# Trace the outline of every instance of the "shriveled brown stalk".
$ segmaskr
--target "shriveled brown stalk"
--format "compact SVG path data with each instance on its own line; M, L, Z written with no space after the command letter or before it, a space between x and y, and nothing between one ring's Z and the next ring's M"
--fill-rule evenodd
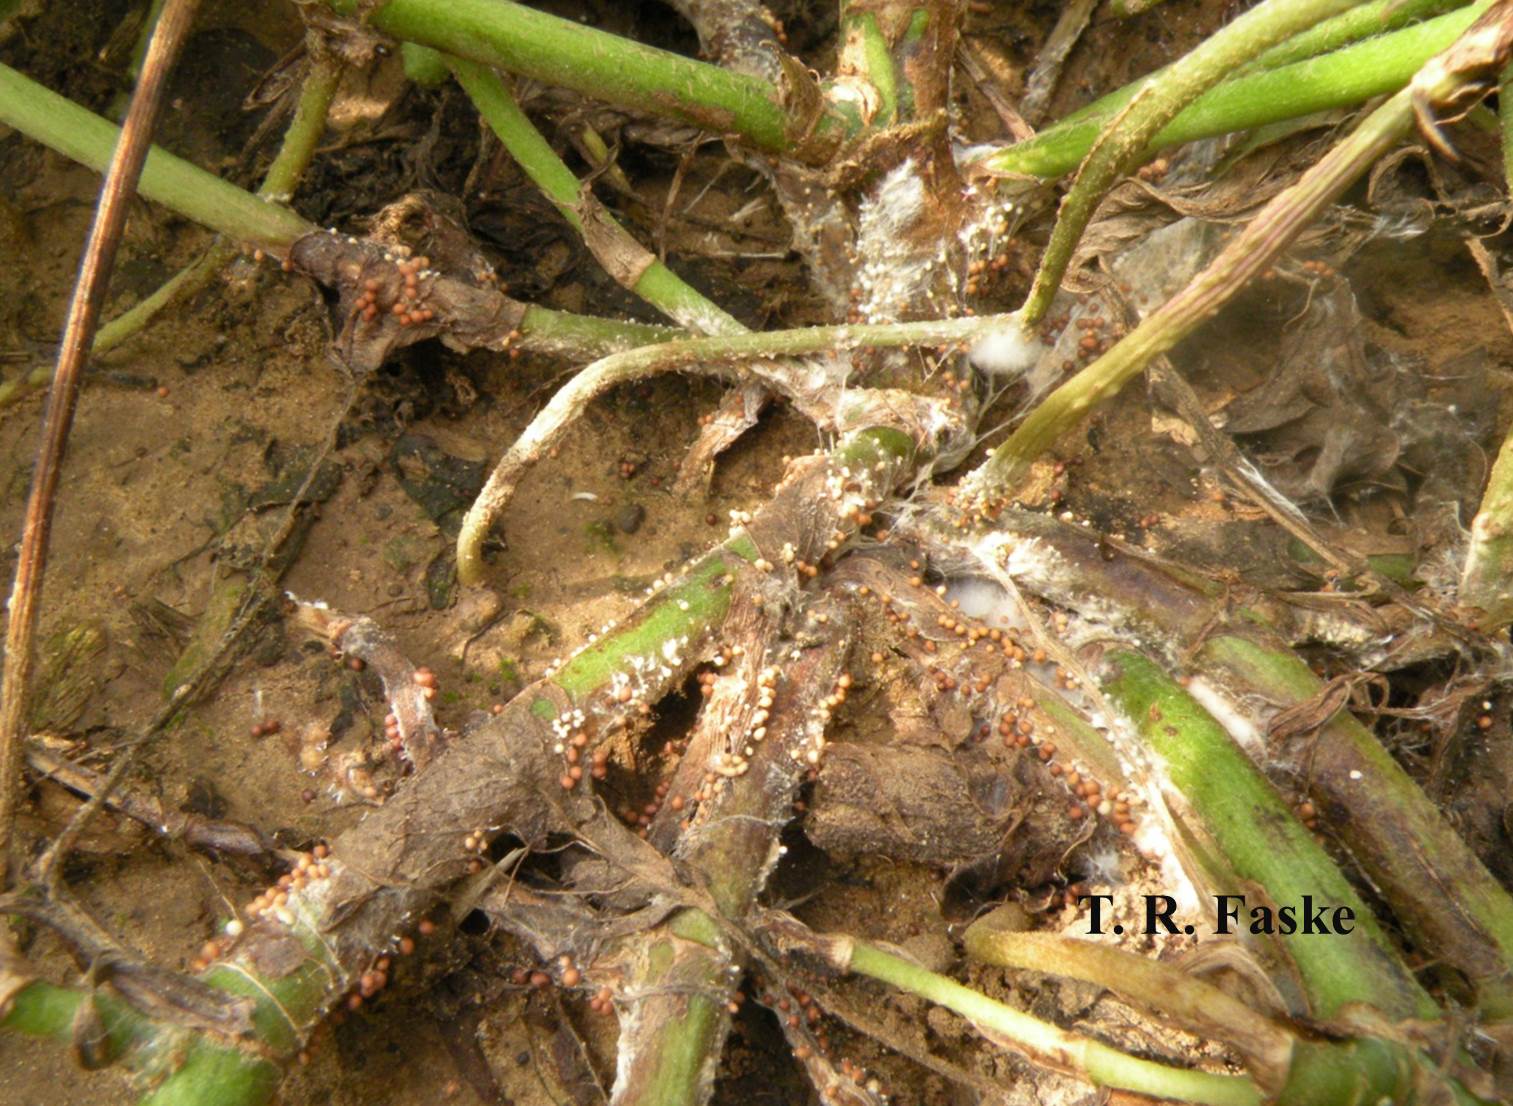
M746 646L731 677L740 685L733 694L710 701L711 721L695 730L685 762L719 777L690 795L690 805L672 819L681 834L670 854L693 883L705 890L724 917L738 922L751 907L774 863L779 838L811 760L822 752L828 721L849 644L849 631L834 604L822 597L796 606L785 620L787 633L780 636L771 614L776 593L739 601L726 621L733 631L732 642ZM700 1100L712 1085L729 1022L727 1005L745 959L737 949L691 938L680 930L696 929L699 919L679 914L620 953L627 960L618 1064L621 1074L611 1099L615 1106L643 1106ZM762 688L777 692L781 675L781 692L767 709L759 705Z
M209 853L266 857L274 847L256 827L213 819L167 807L154 796L126 786L118 786L106 805L166 838ZM27 749L27 764L39 779L52 781L89 799L103 790L104 778L100 773L73 762L33 738Z
M9 880L12 834L24 760L23 733L33 663L33 639L38 616L37 605L45 572L53 506L65 450L77 402L81 374L94 334L130 201L147 152L169 74L198 8L198 0L167 0L154 32L111 164L107 172L83 256L61 343L23 526L21 547L9 606L4 681L0 689L0 876Z

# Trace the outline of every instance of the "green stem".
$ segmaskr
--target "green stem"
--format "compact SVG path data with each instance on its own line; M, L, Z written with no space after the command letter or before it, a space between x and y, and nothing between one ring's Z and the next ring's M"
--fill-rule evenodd
M787 152L812 133L830 141L804 144L818 161L826 160L854 124L830 105L818 105L813 118L792 118L781 104L777 89L765 81L654 48L505 0L395 0L370 6L357 0L333 0L333 6L349 16L362 7L365 19L385 33L485 65L500 68L609 103L669 118L720 134L733 134L769 153Z
M290 210L259 198L175 156L154 147L148 157L137 192L204 226L248 245L260 247L277 256L283 256L294 241L319 229ZM119 128L7 67L0 64L0 121L74 160L99 171L108 162ZM669 339L681 333L670 328L571 314L531 305L521 321L522 348L590 359Z
M1467 976L1484 1015L1501 1020L1513 1016L1513 901L1434 805L1364 725L1343 709L1306 737L1306 784L1310 796L1357 863L1382 894L1416 947L1433 950L1436 961ZM1218 595L1208 593L1209 581L1192 579L1176 566L1121 556L1109 563L1094 538L1079 529L1029 512L1004 511L996 519L994 532L966 547L990 571L1000 571L1022 550L1016 582L1052 601L1076 608L1095 595L1131 633L1158 649L1189 652L1188 664L1234 703L1259 703L1278 710L1319 701L1325 683L1268 630L1264 615L1244 608L1234 615L1244 629L1216 629ZM1036 566L1055 564L1054 573Z
M148 1019L117 997L105 992L88 993L35 980L16 993L0 1019L0 1027L32 1036L44 1036L66 1043L73 1041L75 1020L84 1001L92 1001L105 1037L103 1059L122 1060L148 1081L163 1080L143 1098L140 1106L263 1106L271 1100L279 1082L279 1066L249 1050L217 1043L207 1036L190 1034Z
M665 326L604 318L561 311L530 304L522 317L519 329L522 336L521 347L538 352L553 353L576 359L595 359L650 345L663 343L682 337L686 332Z
M616 375L676 369L705 363L841 352L863 348L898 348L920 346L943 346L960 342L970 342L1018 325L1018 314L995 315L881 324L842 324L699 338L676 338L616 354L612 367Z
M1272 69L1322 55L1360 41L1430 19L1457 8L1467 7L1471 0L1372 0L1354 7L1290 38L1265 52L1244 69Z
M690 909L679 914L645 944L626 982L627 989L641 997L635 1019L646 1023L621 1029L622 1075L615 1088L613 1106L699 1106L712 1082L713 1068L730 1021L726 1010L716 997L730 992L732 969L739 971L710 916ZM627 1040L627 1033L637 1035L636 1043ZM627 1051L632 1058L627 1064L622 1057Z
M1325 20L1269 49L1238 70L1229 80L1311 59L1375 36L1383 35L1454 9L1466 7L1471 0L1370 0L1345 12ZM1042 138L1075 123L1096 119L1108 120L1131 99L1145 83L1165 71L1164 67L1068 114L1040 134Z
M579 181L522 111L502 81L486 67L455 57L446 57L447 64L480 113L512 157L588 243L591 252L605 261L609 274L679 324L695 331L714 335L744 333L746 328L643 249L607 211L597 215L598 227L613 236L608 243L601 243L602 234L587 234L581 207L585 199ZM632 278L626 269L639 266L640 271Z
M864 942L855 941L850 950L848 970L881 981L954 1011L984 1030L1013 1042L1034 1057L1087 1079L1095 1085L1126 1090L1156 1098L1221 1106L1259 1106L1262 1095L1249 1077L1222 1075L1183 1069L1132 1057L1097 1041L1073 1034L1005 1005L960 984Z
M1157 356L1170 349L1218 311L1250 278L1261 271L1330 203L1380 156L1392 148L1411 127L1414 115L1412 94L1406 88L1373 112L1295 183L1272 200L1186 288L1149 316L1114 347L1049 394L969 479L974 491L990 503L1013 494L1032 462L1094 407L1113 395Z
M206 287L237 255L238 249L227 241L214 241L205 252L166 281L145 298L99 329L92 346L92 355L99 356L117 347L141 330L166 309L193 296Z
M1462 1087L1444 1077L1437 1059L1415 1054L1401 1042L1368 1036L1352 1040L1326 1042L1301 1039L1230 994L1188 973L1177 964L1150 959L1106 944L1044 932L1016 932L993 928L991 914L970 926L964 938L969 955L988 963L1083 980L1108 988L1136 1008L1174 1020L1192 1032L1235 1048L1267 1097L1279 1106L1338 1106L1364 1103L1434 1101L1425 1088L1447 1089L1462 1103L1475 1101Z
M147 157L138 192L203 225L217 229L237 240L281 254L293 240L316 229L292 211L259 198L155 147ZM78 162L102 172L115 146L118 127L31 81L9 67L0 65L0 121Z
M325 130L328 112L342 75L342 66L333 57L317 57L312 60L295 107L294 114L286 130L279 150L267 171L258 196L276 203L287 204L314 155Z
M1240 75L1207 91L1170 121L1152 138L1148 152L1200 139L1336 108L1358 105L1373 97L1400 89L1428 59L1449 45L1491 1L1479 0L1473 5L1324 55L1262 72ZM1143 87L1143 80L1126 87L1026 141L984 156L979 163L988 171L1004 175L1060 176L1076 167L1091 148L1108 119Z
M1352 1003L1366 1003L1394 1020L1436 1018L1440 1012L1405 967L1368 907L1276 791L1206 710L1157 666L1139 653L1123 649L1107 656L1111 674L1101 682L1105 693L1137 727L1146 744L1163 762L1168 778L1240 879L1260 886L1273 904L1301 909L1305 895L1335 911L1344 907L1354 915L1350 933L1299 933L1285 938L1285 951L1297 965L1313 1017L1328 1020Z
M1079 170L1075 184L1063 200L1053 231L1023 309L1023 325L1028 329L1038 324L1049 308L1080 239L1097 206L1113 183L1143 158L1152 139L1192 101L1267 48L1353 5L1356 0L1266 0L1217 32L1156 78L1146 82L1129 104L1098 137Z
M324 130L327 113L341 75L341 67L331 58L317 58L311 63L290 123L257 195L272 202L286 204L304 171L308 168ZM227 242L218 242L142 301L98 330L91 351L98 356L119 345L151 322L161 311L199 292L234 258L237 249Z
M1418 945L1466 975L1475 988L1482 1015L1495 1020L1513 1017L1513 899L1494 879L1437 808L1364 724L1343 709L1309 740L1307 785L1312 797ZM1301 658L1281 645L1251 636L1220 634L1207 641L1193 661L1241 695L1258 696L1268 702L1289 705L1315 701L1325 686Z

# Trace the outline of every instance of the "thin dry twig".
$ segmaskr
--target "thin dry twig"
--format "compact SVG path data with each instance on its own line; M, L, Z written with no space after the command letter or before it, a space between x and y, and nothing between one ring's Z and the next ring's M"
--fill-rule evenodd
M12 833L24 758L22 739L33 660L33 640L37 619L37 603L45 570L52 510L66 445L76 407L82 369L92 341L128 209L148 148L169 72L193 20L199 0L167 0L154 32L104 184L83 256L62 339L45 416L33 483L27 506L7 628L4 683L0 688L0 864L9 880Z

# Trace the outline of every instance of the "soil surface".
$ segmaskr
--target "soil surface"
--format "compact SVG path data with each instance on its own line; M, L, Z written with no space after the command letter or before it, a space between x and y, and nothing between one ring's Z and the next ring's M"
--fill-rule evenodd
M780 405L721 458L707 494L672 490L683 456L723 394L716 383L673 375L618 390L591 409L559 451L529 476L507 512L492 571L507 614L481 632L457 606L450 552L459 519L493 461L576 366L546 357L454 352L423 342L356 386L328 355L332 316L317 287L244 256L206 289L90 368L60 485L39 639L55 654L70 632L98 638L63 667L79 692L44 727L72 757L98 769L163 706L166 686L205 650L197 628L259 559L312 460L326 458L281 585L294 594L377 619L439 677L438 720L458 731L542 673L563 649L632 609L649 583L724 535L730 513L763 504L790 456L816 447L814 428ZM1458 543L1505 425L1513 339L1453 217L1400 234L1391 220L1453 216L1479 186L1475 152L1438 192L1418 163L1401 163L1339 217L1178 351L1174 362L1273 479L1355 552L1403 557L1428 577ZM576 996L510 982L531 954L469 920L422 943L385 995L327 1032L282 1089L285 1104L602 1102L599 1088L563 1085L561 1050L580 1047L583 1078L606 1088L614 1077L615 1024ZM331 755L384 742L379 689L276 618L244 635L223 678L141 756L130 786L167 807L253 826L289 849L327 839L362 816L363 805L335 797L314 743ZM601 272L569 228L480 130L459 89L409 86L393 57L343 85L325 143L292 204L312 221L360 233L364 217L415 188L462 198L469 227L515 296L565 310L655 320ZM1047 979L1027 985L961 960L959 927L991 903L1012 898L1053 929L1077 924L1063 892L1086 873L1069 854L1022 858L1034 886L963 878L964 863L932 854L869 855L836 787L835 804L807 837L796 824L767 896L815 927L885 940L989 993L1154 1056L1198 1057L1212 1050L1149 1024L1091 988ZM1210 570L1294 590L1324 588L1324 575L1256 510L1215 484L1147 389L1135 385L1066 441L1040 473L1039 504ZM676 154L629 143L620 161L635 194L617 200L626 224L711 298L754 328L829 323L760 178L711 143ZM231 908L257 895L275 870L248 858L207 858L109 812L95 819L66 871L69 891L151 961L185 969ZM208 2L175 80L160 143L238 183L254 187L283 127L267 108L300 27L290 4ZM15 134L0 134L0 371L9 380L51 359L99 178ZM907 1056L927 1052L1001 1088L1007 1101L1090 1102L1086 1087L1043 1074L981 1040L956 1016L857 983L835 998L896 1047L828 1016L829 1049L863 1067L900 1103L965 1103L972 1093ZM119 105L140 4L55 4L0 47L0 59L101 113ZM1505 821L1507 712L1493 709L1490 729L1458 714L1432 733L1392 728L1403 755L1502 877L1510 876ZM1099 15L1072 53L1047 113L1052 118L1169 60L1233 14L1225 3L1174 0L1125 22ZM769 1011L744 1004L715 1089L717 1104L814 1101ZM129 219L106 316L126 310L213 243L209 231L141 202ZM85 1074L62 1049L0 1035L0 1104L133 1102L115 1073ZM998 2L973 5L967 33L1013 101L1058 12ZM45 396L33 390L0 411L0 576L10 577ZM694 35L662 6L571 0L552 9L667 48L696 53ZM865 797L868 750L893 740L886 687L904 671L879 671L839 718L832 739L855 747ZM833 58L834 20L792 3L773 5L796 48L818 66ZM23 831L40 848L78 808L75 794L45 781L30 789ZM1016 307L1038 247L1027 239L976 311ZM1027 794L1064 801L1050 776L996 748L978 766L1018 775ZM962 89L963 124L976 140L1002 140L1003 124L977 88ZM1359 379L1340 382L1308 367L1337 343L1360 343ZM61 980L72 963L50 935L28 932L27 957ZM611 804L639 803L663 767L651 753ZM1125 888L1159 887L1158 874L1124 851ZM1277 172L1319 152L1306 135L1278 148ZM662 704L664 741L693 716L689 702ZM1399 679L1398 696L1445 678L1431 663ZM1128 946L1177 956L1179 941ZM1320 302L1337 312L1310 330Z

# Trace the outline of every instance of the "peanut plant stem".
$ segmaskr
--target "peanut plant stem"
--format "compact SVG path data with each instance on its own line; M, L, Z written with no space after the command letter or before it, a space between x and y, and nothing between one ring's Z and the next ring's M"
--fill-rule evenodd
M989 913L968 927L963 942L970 958L1010 969L1033 971L1088 982L1111 990L1130 1005L1159 1016L1208 1039L1222 1041L1240 1052L1249 1071L1267 1085L1280 1084L1290 1063L1297 1037L1265 1014L1216 985L1191 974L1177 964L1148 957L1100 940L1043 931L1029 931L995 927L995 916Z
M292 240L317 229L293 212L259 198L167 152L155 148L148 154L138 186L138 192L205 226L215 228L240 241L281 255ZM57 151L99 172L107 168L119 129L106 120L31 81L11 68L0 65L0 120Z
M137 193L246 246L263 248L275 256L284 256L294 241L319 229L291 210L258 197L156 147L148 155ZM119 130L113 124L0 64L0 121L78 162L99 171L107 164ZM591 358L676 337L680 332L670 328L567 313L533 305L527 308L521 323L522 348Z
M1463 973L1476 989L1481 1010L1491 1018L1513 1017L1513 901L1430 800L1361 722L1342 709L1306 739L1306 785L1315 803L1366 874L1380 890L1416 946L1434 949L1437 960ZM1221 688L1231 702L1273 704L1277 710L1315 700L1325 686L1300 657L1269 632L1261 615L1244 609L1238 616L1246 628L1214 631L1215 598L1165 566L1158 567L1124 555L1106 562L1093 538L1075 528L1021 511L1001 513L994 533L970 545L971 554L982 563L1003 568L1016 548L1026 568L1015 576L1021 587L1074 608L1091 595L1118 612L1127 630L1154 649L1190 651L1186 663ZM1032 566L1050 563L1058 567L1052 574Z
M1147 745L1161 759L1171 784L1241 880L1260 885L1275 904L1301 905L1305 893L1318 902L1349 909L1353 916L1349 933L1298 934L1286 940L1286 952L1298 967L1313 1016L1328 1020L1352 1003L1365 1003L1393 1019L1438 1017L1437 1006L1407 970L1371 911L1280 796L1207 711L1149 659L1130 649L1109 654L1110 675L1101 682L1105 693L1138 728Z
M1261 271L1332 201L1408 131L1413 121L1412 95L1406 88L1381 106L1289 188L1275 197L1185 290L1150 315L1114 347L1049 394L969 479L973 492L988 502L1011 496L1027 472L1030 464L1095 406L1112 396L1159 354L1166 352L1218 311L1249 279Z
M1284 39L1352 6L1355 0L1265 0L1217 32L1153 80L1148 81L1099 136L1080 167L1075 184L1060 205L1059 215L1021 313L1027 330L1038 324L1051 304L1076 247L1097 206L1113 182L1142 159L1151 140L1187 105L1228 76L1233 70Z
M83 1005L92 1002L107 1039L101 1043L106 1057L117 1060L134 1052L185 1050L172 1089L150 1092L142 1101L142 1106L262 1106L271 1099L279 1080L278 1066L245 1050L197 1036L186 1042L177 1041L175 1031L155 1024L109 992L84 992L35 980L17 991L0 1017L0 1026L27 1035L53 1038L63 1044L74 1040L75 1022Z
M1454 41L1491 2L1480 0L1473 5L1322 55L1277 68L1241 74L1210 89L1184 109L1152 138L1148 151L1336 108L1352 106L1401 88L1428 59ZM1077 167L1110 117L1142 88L1143 81L1126 87L1025 141L981 157L979 164L987 171L1007 176L1057 177Z
M523 112L504 83L488 68L456 57L446 57L446 63L504 147L580 235L585 235L590 251L602 259L611 276L674 321L700 334L743 334L747 329L638 244L613 217L594 206L588 213L595 226L586 228L584 215L585 197L581 184Z
M333 58L315 58L304 81L294 114L278 151L257 194L262 199L286 204L308 165L325 128L326 115L342 71ZM192 296L208 285L236 254L235 246L220 240L145 299L99 329L91 352L98 356L121 344L148 324L165 309Z
M769 503L739 533L692 562L682 577L647 599L636 611L513 699L499 716L449 747L383 805L331 842L328 871L304 886L292 888L277 908L249 917L235 944L202 976L204 983L252 1000L254 1036L246 1051L176 1068L177 1043L192 1050L215 1043L157 1023L133 1033L147 1043L123 1055L154 1087L149 1103L182 1106L251 1106L274 1093L277 1069L294 1058L306 1036L387 947L467 872L474 854L462 847L463 826L491 826L533 841L555 832L589 832L602 820L621 836L598 846L651 851L616 823L586 786L563 788L557 776L565 767L552 725L580 710L605 732L625 723L635 710L615 692L630 685L650 703L679 685L709 652L734 600L737 574L758 570L760 555L790 542L817 560L837 528L852 528L862 502L889 494L916 470L916 445L907 434L881 427L851 433L825 456L801 459ZM224 1097L205 1072L242 1071L234 1061L270 1069L262 1099ZM58 1021L57 994L36 983L35 1004L10 1007L17 1028ZM714 923L695 909L678 936L714 931ZM829 494L847 471L859 490ZM680 1039L690 1057L702 1047L691 1037ZM645 865L648 853L636 851L633 860Z
M782 106L777 88L762 80L657 49L505 0L394 0L374 6L353 0L338 0L332 5L348 15L365 8L364 18L383 32L485 65L496 67L610 103L647 112L717 133L736 136L769 153L787 153L800 144L817 160L824 161L854 125L854 121L828 105L820 104L811 118L792 118Z
M853 941L846 966L850 971L878 980L952 1010L979 1027L1015 1044L1034 1058L1084 1078L1098 1086L1126 1090L1155 1098L1220 1106L1259 1106L1262 1095L1249 1077L1222 1075L1177 1068L1127 1055L1100 1042L1068 1032L865 942Z

